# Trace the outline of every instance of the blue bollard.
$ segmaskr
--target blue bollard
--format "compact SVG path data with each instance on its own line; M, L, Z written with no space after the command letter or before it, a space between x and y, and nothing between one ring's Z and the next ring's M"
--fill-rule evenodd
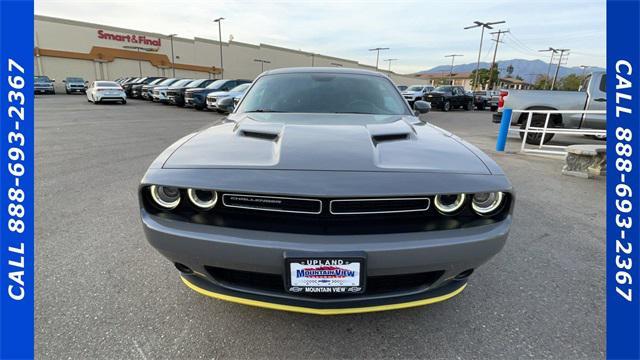
M502 115L499 132L498 134L496 146L496 151L503 152L505 148L507 137L508 131L511 123L512 109L506 108L502 111Z

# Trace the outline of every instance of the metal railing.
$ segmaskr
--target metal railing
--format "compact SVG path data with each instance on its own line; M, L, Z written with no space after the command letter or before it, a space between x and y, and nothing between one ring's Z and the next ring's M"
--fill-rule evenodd
M590 129L573 129L549 127L549 122L552 114L597 114L606 115L606 110L511 110L512 113L527 113L528 115L524 129L510 129L511 118L510 113L507 120L504 115L508 115L503 113L502 122L509 121L509 127L505 126L501 126L501 131L506 128L511 132L523 133L520 149L521 152L537 153L548 154L565 155L567 146L557 145L551 145L543 144L546 134L588 135L597 136L606 136L606 130ZM527 148L526 140L529 133L540 133L540 143L534 148ZM531 126L534 112L536 114L546 114L545 121L543 126Z

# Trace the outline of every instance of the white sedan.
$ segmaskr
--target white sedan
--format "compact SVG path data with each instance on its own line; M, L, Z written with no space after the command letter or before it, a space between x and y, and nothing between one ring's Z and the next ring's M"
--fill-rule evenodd
M121 102L122 104L126 104L126 96L125 92L121 86L117 83L112 81L93 81L89 87L86 91L87 98L89 102L96 104L103 102L110 101Z

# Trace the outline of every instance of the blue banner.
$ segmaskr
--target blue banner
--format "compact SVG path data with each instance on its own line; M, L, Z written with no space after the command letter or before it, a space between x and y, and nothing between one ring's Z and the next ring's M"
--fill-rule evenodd
M28 359L34 357L34 184L34 101L33 90L34 38L33 1L8 0L0 0L0 114L0 165L0 271L0 359Z
M640 1L609 1L607 9L607 192L607 359L640 359L640 181L640 110L638 106L640 98L640 26L639 22Z

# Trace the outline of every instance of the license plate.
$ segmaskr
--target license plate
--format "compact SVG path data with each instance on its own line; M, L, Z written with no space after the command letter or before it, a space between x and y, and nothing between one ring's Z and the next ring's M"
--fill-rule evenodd
M356 294L364 292L365 288L365 271L366 267L364 258L333 258L314 257L312 258L289 258L285 259L286 269L287 291L293 293L312 295L349 294Z

